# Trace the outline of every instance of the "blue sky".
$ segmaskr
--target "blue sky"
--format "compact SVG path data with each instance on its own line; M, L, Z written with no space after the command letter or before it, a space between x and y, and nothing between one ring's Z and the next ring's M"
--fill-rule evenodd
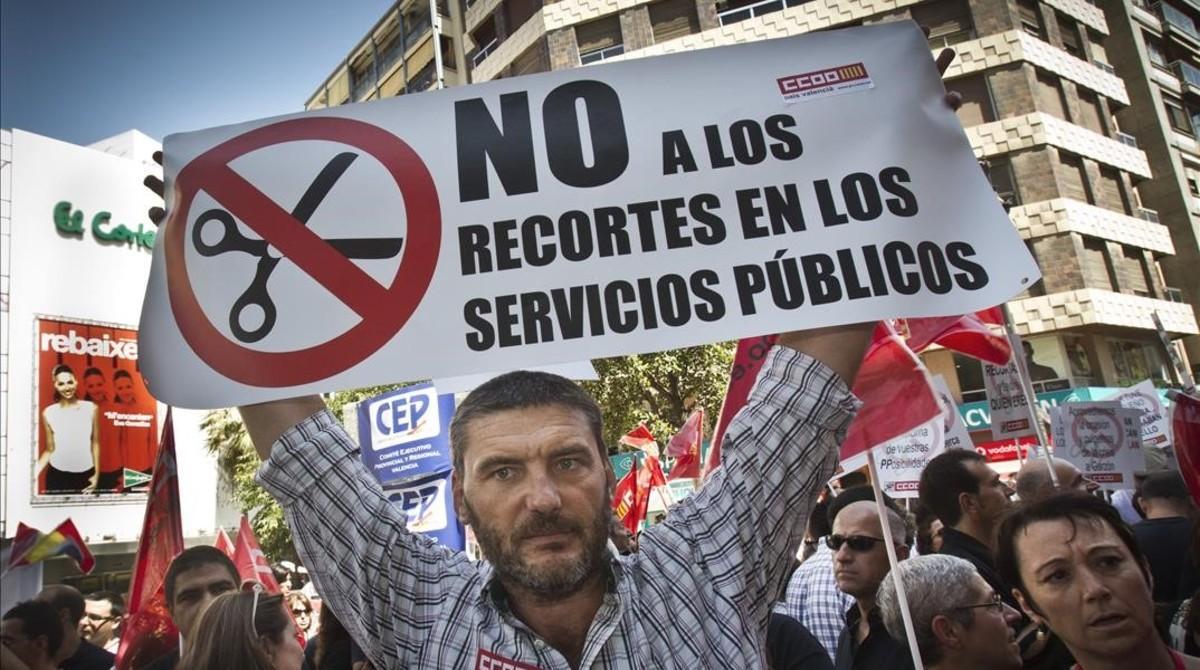
M392 4L389 0L350 0L341 2L309 0L0 0L0 124L84 145L134 127L159 140L168 134L296 111Z

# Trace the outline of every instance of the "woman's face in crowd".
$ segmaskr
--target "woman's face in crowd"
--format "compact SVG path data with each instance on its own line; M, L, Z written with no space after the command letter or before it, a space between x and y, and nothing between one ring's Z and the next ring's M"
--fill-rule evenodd
M281 641L277 643L269 643L269 652L274 670L301 670L304 660L304 652L296 636L296 629L295 625L291 625L283 631Z
M72 373L63 371L54 376L54 387L59 396L63 399L69 400L74 398L77 390L77 381Z
M1029 598L1020 597L1024 609L1034 620L1047 625L1063 640L1075 655L1108 656L1126 652L1154 635L1153 604L1150 587L1141 566L1111 527L1099 519L1063 520L1032 523L1016 540L1016 551L1021 573Z

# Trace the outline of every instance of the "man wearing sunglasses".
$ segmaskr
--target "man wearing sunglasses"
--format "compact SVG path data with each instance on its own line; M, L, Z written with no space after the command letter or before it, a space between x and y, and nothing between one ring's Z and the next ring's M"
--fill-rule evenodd
M836 670L900 670L912 667L911 656L901 644L891 637L884 626L876 604L876 593L891 568L884 543L882 525L871 487L858 487L850 490L835 498L829 509L833 533L826 538L827 545L833 553L834 575L839 590L854 598L854 604L846 614L846 626L839 637L835 665ZM907 558L911 539L907 536L905 520L892 500L886 499L889 528L899 561Z
M922 662L927 670L970 668L974 670L1016 670L1022 667L1020 652L1011 627L1020 621L1020 614L1004 603L1000 595L980 576L971 563L958 557L943 555L916 556L897 567L908 599L915 636ZM877 601L884 625L894 638L906 646L907 640L894 581L890 576L882 582L877 595Z
M120 595L110 591L98 591L85 597L85 614L80 623L80 634L91 643L115 654L120 644L119 627L124 615L124 600Z

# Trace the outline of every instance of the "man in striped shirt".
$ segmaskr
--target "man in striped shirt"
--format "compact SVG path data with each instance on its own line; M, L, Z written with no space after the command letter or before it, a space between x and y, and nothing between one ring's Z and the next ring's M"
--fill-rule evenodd
M833 472L839 445L856 406L847 384L854 376L873 327L864 325L782 335L768 358L747 403L726 432L722 466L700 492L677 505L666 520L643 533L640 553L618 558L606 550L613 476L600 435L599 411L591 398L570 381L539 373L509 373L475 390L458 409L451 431L454 462L453 493L458 514L473 527L487 560L476 562L407 531L404 515L392 506L356 455L356 446L317 396L250 406L240 410L264 463L259 480L283 505L298 548L320 592L378 668L764 668L764 640L772 602L782 588L817 493Z

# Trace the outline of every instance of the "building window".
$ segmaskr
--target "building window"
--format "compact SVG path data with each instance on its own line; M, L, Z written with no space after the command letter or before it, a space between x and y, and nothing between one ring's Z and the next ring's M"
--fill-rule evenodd
M1105 130L1103 126L1102 119L1103 114L1099 99L1097 95L1089 91L1080 90L1078 97L1080 115L1079 124L1092 131L1101 134L1105 134Z
M661 43L695 33L700 30L695 0L663 0L649 5L648 12L652 28L655 43Z
M992 186L998 197L1007 208L1021 204L1011 162L1007 159L988 159L987 175Z
M1169 122L1172 128L1179 132L1189 134L1193 132L1191 121L1188 114L1185 110L1182 103L1179 99L1163 94L1163 102Z
M1073 56L1080 59L1084 59L1084 52L1080 40L1078 23L1074 20L1061 13L1056 13L1057 20L1059 25L1060 35L1063 45L1063 49Z
M939 0L935 2L924 3L912 7L910 11L913 21L930 30L928 41L931 48L942 48L966 41L974 38L973 24L966 0Z
M1168 67L1162 44L1158 39L1143 32L1143 38L1146 48L1148 58L1153 65L1165 69Z
M1122 293L1130 293L1143 297L1150 297L1148 274L1143 254L1139 249L1127 246L1122 246L1121 261L1122 271L1120 276Z
M1140 382L1146 379L1164 380L1163 370L1155 349L1151 344L1133 341L1109 339L1109 347L1112 357L1113 365L1116 376L1115 385L1120 386L1129 386Z
M1036 0L1018 0L1018 9L1021 28L1027 33L1039 39L1044 40L1046 35L1038 5L1041 4Z
M1097 184L1097 205L1123 213L1128 213L1127 207L1123 192L1120 174L1117 170L1106 166L1099 166L1099 178Z
M495 19L489 18L470 36L476 47L469 56L472 67L477 67L498 47L500 42L497 35Z
M1037 96L1040 111L1050 114L1060 119L1066 119L1066 106L1063 91L1058 78L1044 73L1039 72L1037 76L1038 91Z
M1097 288L1110 291L1114 289L1113 273L1105 241L1097 238L1083 237L1083 254L1081 262L1085 283L1088 287Z
M962 104L957 113L963 126L968 127L994 121L995 115L987 79L983 72L955 80L952 87L961 94Z
M587 64L601 61L623 53L623 43L619 15L614 15L578 25L575 28L581 64Z
M1187 179L1189 190L1193 196L1200 197L1200 182L1199 184L1196 175L1189 175Z
M982 363L978 359L960 354L954 352L953 360L963 403L986 401L986 396Z

